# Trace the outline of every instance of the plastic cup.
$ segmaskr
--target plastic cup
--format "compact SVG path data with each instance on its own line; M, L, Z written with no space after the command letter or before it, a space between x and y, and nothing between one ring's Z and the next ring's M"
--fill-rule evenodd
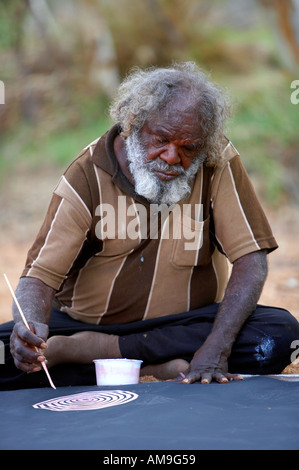
M138 360L121 358L122 359L96 359L93 361L95 364L96 377L97 385L116 385L135 384L139 382L140 370L142 360Z

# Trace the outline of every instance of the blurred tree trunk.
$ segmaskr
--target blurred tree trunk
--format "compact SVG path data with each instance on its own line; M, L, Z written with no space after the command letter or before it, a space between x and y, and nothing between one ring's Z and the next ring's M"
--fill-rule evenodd
M288 58L287 63L288 61L290 68L299 67L299 0L260 0L260 2L264 8L271 16L267 15L271 20L271 24L275 31L278 37L283 49L287 51L287 57L283 56L284 62Z
M78 74L84 70L85 80L98 91L102 91L109 96L114 93L119 83L119 79L116 56L112 34L111 33L102 8L102 0L65 0L62 2L59 0L52 0L50 4L59 29L59 47L63 47L65 35L68 44L66 47L68 56L72 58L73 65L78 63ZM38 2L41 0L29 0Z
M106 21L102 0L97 1L89 0L86 3L90 5L91 11L97 16L98 27L94 28L93 35L94 48L93 49L93 55L90 64L90 80L96 85L100 85L105 92L110 96L114 94L119 84L120 79L119 76L119 72L117 62L117 57L114 44L113 36L110 30L108 21Z
M183 48L185 42L182 36L179 32L177 27L171 20L157 0L145 0L148 6L158 25L164 33L169 43L173 46L179 48Z
M16 65L18 72L18 77L20 85L20 91L19 89L20 99L19 101L20 105L20 113L23 118L29 122L35 122L36 106L37 104L34 96L28 92L26 85L26 80L29 72L24 59L24 46L23 42L24 32L23 28L24 18L28 15L29 7L27 0L18 5L14 12L15 34L15 38L13 46L14 53L16 61Z
M48 5L47 0L25 0L25 4L26 3L38 30L40 36L49 49L51 48L51 42L49 32L49 27L51 27L51 37L54 31L58 35L59 33L57 23L54 18Z

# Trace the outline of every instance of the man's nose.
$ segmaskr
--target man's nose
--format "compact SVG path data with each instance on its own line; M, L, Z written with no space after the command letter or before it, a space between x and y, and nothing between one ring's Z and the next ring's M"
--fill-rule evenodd
M181 158L180 158L178 149L176 145L172 144L169 143L164 151L160 156L161 159L165 161L170 165L175 165L181 162Z

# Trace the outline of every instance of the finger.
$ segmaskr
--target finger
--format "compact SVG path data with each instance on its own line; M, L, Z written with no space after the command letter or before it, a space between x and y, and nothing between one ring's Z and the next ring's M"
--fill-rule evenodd
M183 378L182 383L193 383L197 381L201 381L202 384L206 384L210 383L212 379L212 375L209 373L201 373L198 371L195 371L188 373L184 379Z
M180 372L178 376L173 380L181 382L188 377L186 376L188 375L190 371L190 367L187 368L187 369L182 372Z
M225 376L226 376L228 380L233 381L243 380L243 376L239 374L234 374L226 373Z
M170 381L178 382L182 382L182 380L186 378L186 376L183 372L179 372L181 373L177 376L171 379L167 379Z
M198 372L189 372L184 374L185 376L186 377L182 378L182 383L186 384L190 384L195 382L199 380L200 380L201 374Z
M25 327L24 325L20 325L16 330L16 333L19 338L24 341L28 344L36 347L39 348L45 349L46 348L46 344L44 340L38 336L33 332Z
M45 356L36 352L28 350L24 350L24 348L21 349L17 347L14 351L13 355L16 360L20 362L38 365L42 362L45 361Z
M229 381L228 377L222 373L218 372L219 373L215 373L214 377L217 382L220 383L228 383Z
M45 361L45 356L44 356L33 351L16 348L13 353L14 360L19 364L31 364L32 367L40 367L41 363Z
M35 363L37 364L41 362L45 359L42 353L26 343L23 342L18 336L14 336L11 340L10 346L11 352L14 358L19 362L28 363L32 364Z
M42 366L41 365L42 363L39 357L36 362L26 362L22 357L21 360L18 356L14 356L14 360L15 366L19 369L28 373L30 372L34 372L40 370Z
M202 373L201 382L203 384L207 384L211 383L212 379L212 374L208 373L204 373L203 375Z
M16 358L14 358L14 362L16 367L24 372L29 373L35 372L41 370L41 365L31 363L23 362L25 361L20 361Z
M29 325L35 335L40 338L44 341L44 346L42 347L46 347L45 343L46 343L48 337L49 331L49 326L43 323L29 323Z

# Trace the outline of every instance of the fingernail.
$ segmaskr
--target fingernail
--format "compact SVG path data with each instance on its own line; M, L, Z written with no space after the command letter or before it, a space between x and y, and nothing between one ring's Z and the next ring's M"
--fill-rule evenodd
M40 346L42 349L45 349L47 345L46 344L44 341Z
M189 383L189 380L186 378L181 381L184 383Z
M36 367L31 370L33 371L28 371L29 374L35 372L37 372L41 370L41 367Z
M208 380L206 379L204 379L200 382L203 384L208 384Z

